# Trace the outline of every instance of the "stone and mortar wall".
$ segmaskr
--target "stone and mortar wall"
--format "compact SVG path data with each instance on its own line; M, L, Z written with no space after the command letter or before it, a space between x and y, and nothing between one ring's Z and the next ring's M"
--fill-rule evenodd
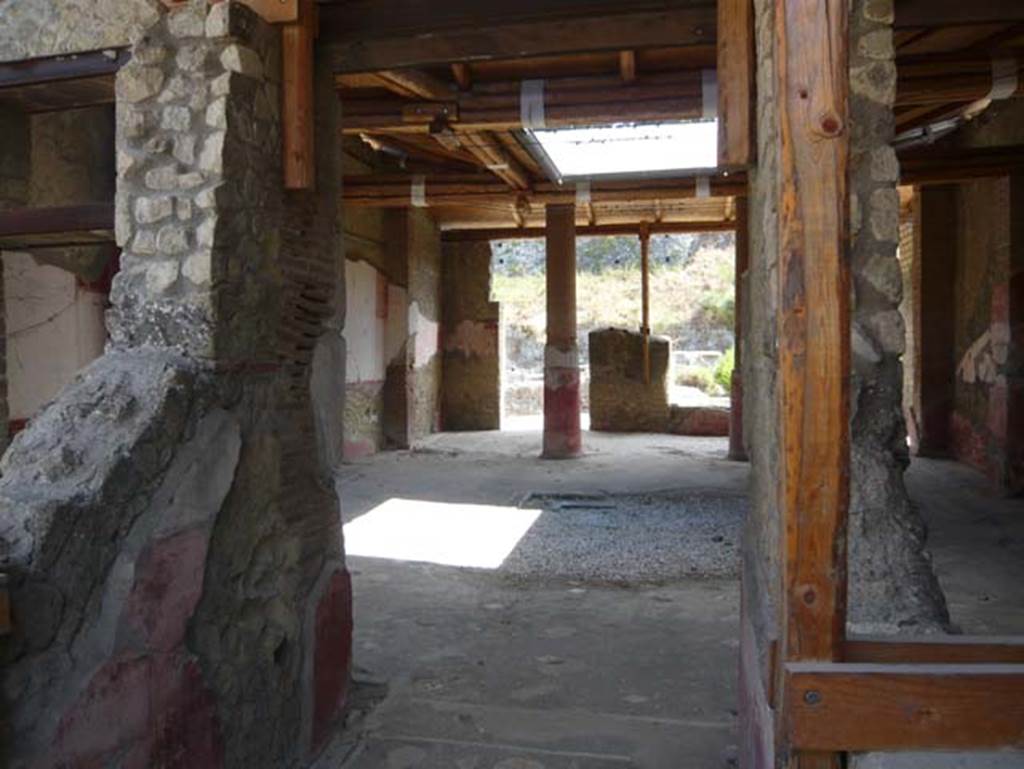
M11 0L0 4L0 61L9 61L123 47L132 43L157 21L162 7L159 0L54 0L50 2L31 2L24 0Z
M278 104L279 36L242 5L196 3L157 19L136 44L132 62L118 75L118 240L124 251L108 321L112 339L106 354L83 372L13 443L0 468L0 565L11 577L14 634L4 651L3 699L13 738L6 758L11 767L105 766L138 767L279 767L304 765L325 742L345 703L349 676L351 611L336 499L318 469L316 424L310 396L311 360L336 293L341 264L337 228L337 114L329 70L318 65L318 164L322 175L316 193L283 193L281 184Z
M901 297L900 267L895 254L899 235L898 164L890 146L896 73L892 45L893 0L853 0L850 19L850 161L851 225L849 254L852 272L851 497L849 532L849 623L851 630L885 632L941 630L948 621L944 601L923 548L924 530L906 495L901 476L906 464L905 427L901 416L903 325L898 309ZM779 150L775 57L775 2L755 0L758 104L758 160L750 182L751 262L749 272L749 305L743 361L744 431L752 463L752 506L745 533L741 633L741 766L761 768L775 765L768 657L771 642L779 637L780 523L776 489L780 472L777 393L778 199Z
M853 288L851 359L851 490L848 547L849 569L849 619L851 627L861 632L933 631L943 628L948 621L944 599L924 549L925 529L905 490L902 475L909 461L902 408L903 374L900 359L905 350L905 329L899 307L902 297L902 272L896 253L899 237L898 163L890 143L894 135L893 106L896 76L892 38L892 0L858 0L853 3L850 28L850 129L850 260Z
M662 432L667 430L669 421L668 384L671 354L671 340L653 335L650 339L650 383L645 382L642 334L624 329L610 328L589 332L590 381L589 388L591 429L601 431Z
M959 185L958 241L956 258L953 357L955 372L950 430L952 452L959 459L984 471L998 489L1010 494L1024 490L1024 459L1019 450L1019 441L1011 429L1012 407L1020 408L1022 383L1018 350L1014 358L1014 347L1021 347L1020 307L1015 335L1013 331L1011 288L1014 271L1019 279L1024 265L1024 212L1024 177L1016 176L973 181Z
M0 144L0 209L23 207L27 203L29 193L31 136L29 116L17 113L0 111L0 135L5 139ZM6 323L6 309L2 304L4 295L3 270L0 268L0 453L6 450L8 443L9 408L8 403Z
M502 354L501 311L500 304L491 300L491 247L488 241L476 242L444 242L442 250L443 367L441 395L441 410L444 430L451 431L500 430L502 411L502 387L501 382Z
M88 247L39 249L29 253L8 253L4 258L8 396L10 431L16 431L71 380L77 371L103 353L106 336L103 320L109 276L116 267L116 249L112 244ZM27 144L16 142L19 151L24 151L28 167L27 206L41 207L112 201L115 183L114 108L103 106L90 108L35 114L25 118L28 128Z
M951 419L953 449L958 457L985 471L1002 493L1019 494L1024 488L1024 342L1024 210L1022 182L1016 175L1000 179L981 180L958 185L960 228L957 250L955 372L955 411ZM996 103L950 138L950 142L966 149L1014 145L1024 142L1024 104L1013 99Z
M424 211L413 209L408 212L408 277L409 281L407 393L408 411L408 440L410 444L440 429L440 396L442 360L440 346L441 312L441 243L440 232L431 216Z

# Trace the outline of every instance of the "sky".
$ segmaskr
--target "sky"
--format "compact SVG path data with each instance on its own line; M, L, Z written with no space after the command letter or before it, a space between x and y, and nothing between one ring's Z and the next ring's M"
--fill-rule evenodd
M533 133L563 177L570 177L716 167L717 161L717 120L676 123L633 125L619 125L577 129L537 130Z

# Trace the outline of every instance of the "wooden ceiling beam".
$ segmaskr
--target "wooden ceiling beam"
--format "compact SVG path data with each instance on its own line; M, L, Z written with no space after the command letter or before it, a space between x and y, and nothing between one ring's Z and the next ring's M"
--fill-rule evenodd
M525 190L530 187L530 175L496 140L494 136L487 132L478 133L465 133L461 135L462 146L480 162L486 169L505 181L514 189Z
M445 101L453 97L455 90L451 85L429 74L415 70L385 70L375 74L384 82L387 87L403 95L407 94L419 99L434 101Z
M469 90L472 86L472 74L470 64L465 62L454 62L451 66L453 76L460 90L465 91Z
M513 239L540 239L545 237L545 227L496 227L456 229L444 230L443 240L455 242L468 242ZM703 221L681 222L647 223L651 234L673 234L726 231L735 229L737 222L729 220L705 220ZM577 225L576 230L577 236L638 236L642 220L638 218L636 223L618 224Z
M457 28L411 32L403 36L393 27L386 37L375 38L359 34L359 25L345 20L351 3L323 6L322 32L334 71L339 73L384 70L459 62L643 48L709 44L715 41L716 14L714 4L665 10L641 10L606 14L574 15L563 3L546 5L560 9L558 17L541 21L521 21L502 24L494 18L495 5L477 3L478 8L485 8L491 15L483 14L479 23Z
M1004 22L1011 23L1024 21L1024 5L1018 0L986 0L982 2L969 3L962 0L901 0L895 4L895 25L897 29L911 27L940 27Z
M624 50L619 53L619 62L620 76L623 83L632 83L636 80L637 74L636 52L632 50Z

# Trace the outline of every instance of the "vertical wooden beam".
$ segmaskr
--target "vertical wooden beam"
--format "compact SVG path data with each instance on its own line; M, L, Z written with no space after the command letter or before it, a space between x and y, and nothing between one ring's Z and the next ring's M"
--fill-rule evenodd
M620 74L621 78L624 83L631 83L635 81L637 73L636 64L636 56L634 50L625 50L620 52L619 56Z
M748 201L746 197L735 198L736 229L735 234L734 352L734 365L730 387L730 399L729 458L738 461L746 461L747 457L743 434L743 400L742 367L743 308L745 304L744 289L745 274L749 265L749 214Z
M468 91L472 86L472 75L469 63L459 62L451 64L452 72L460 91Z
M315 185L314 132L314 44L316 33L316 0L300 0L297 20L282 26L282 120L284 185L286 189L312 189Z
M649 271L649 252L650 230L648 223L641 223L639 234L641 253L642 305L642 323L641 327L643 351L644 383L649 385L651 381L650 338L651 331L650 326L650 294Z
M775 7L780 180L778 284L779 504L782 522L782 553L781 648L784 661L831 661L841 659L846 625L846 524L849 496L849 279L847 259L848 210L847 170L849 147L848 100L848 0L776 0ZM839 757L833 754L798 754L792 764L800 768L838 766ZM794 696L779 682L780 697ZM789 724L783 723L783 740L787 739Z
M718 0L717 47L718 107L718 163L724 166L746 166L754 161L753 112L755 73L753 9L751 0Z

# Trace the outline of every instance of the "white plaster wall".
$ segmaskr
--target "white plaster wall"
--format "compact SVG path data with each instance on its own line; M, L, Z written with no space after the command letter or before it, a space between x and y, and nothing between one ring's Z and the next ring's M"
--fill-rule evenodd
M55 267L37 264L29 254L5 252L3 258L7 345L6 358L10 420L29 419L46 403L55 397L80 369L101 355L105 344L104 307L105 297L99 293L81 288L73 274Z
M422 314L417 303L413 302L409 307L408 314L408 328L410 336L415 335L415 344L413 354L413 366L420 367L428 364L435 355L439 353L440 343L440 326L438 322L431 320Z
M406 321L407 291L400 286L388 283L386 317L381 317L384 308L380 308L379 282L387 279L367 262L347 260L345 274L347 306L344 334L346 342L346 383L383 382L388 365L401 355L408 336Z
M346 260L345 279L347 301L344 334L346 342L346 382L381 382L384 378L385 368L382 355L385 336L385 320L378 317L378 272L366 262Z

